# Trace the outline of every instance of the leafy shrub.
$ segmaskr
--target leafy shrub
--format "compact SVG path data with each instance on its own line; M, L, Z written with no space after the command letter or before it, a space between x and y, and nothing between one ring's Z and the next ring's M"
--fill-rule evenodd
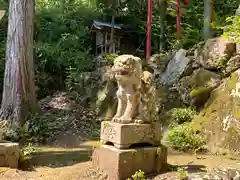
M171 123L174 124L183 124L183 123L192 121L192 120L197 113L195 109L193 108L174 108L172 109L168 112L168 113L170 117Z
M118 54L112 53L108 54L107 53L104 57L107 61L109 63L112 65L113 65L115 58L118 57Z
M183 168L178 168L177 171L177 177L181 180L187 180L188 178L188 172Z
M93 19L97 19L98 13L93 9L88 8L82 1L75 0L71 1L39 0L36 4L36 31L35 35L36 43L35 47L36 53L37 72L36 81L38 97L41 98L57 90L61 90L65 88L65 79L74 72L78 73L93 70L94 65L91 47L92 43L89 28Z
M140 171L136 171L134 175L132 175L131 179L134 180L146 180L145 173L143 171L139 170Z
M170 129L167 135L167 140L169 141L169 145L176 150L183 151L188 151L195 150L203 148L206 143L204 139L194 131L192 127L187 123L180 125Z
M28 144L28 145L24 147L20 150L19 163L19 168L25 170L29 169L31 165L30 162L30 161L32 158L32 154L37 151L36 150L31 144Z
M30 142L40 142L44 141L45 138L49 136L50 130L48 127L48 120L42 117L41 115L37 114L32 114L29 118L29 120L24 123L25 124L20 125L17 123L11 123L7 128L6 126L5 131L3 135L5 140L15 141L13 142L19 141L23 143Z
M226 18L226 22L230 23L224 27L224 32L223 36L226 37L235 42L240 42L240 16L233 16Z

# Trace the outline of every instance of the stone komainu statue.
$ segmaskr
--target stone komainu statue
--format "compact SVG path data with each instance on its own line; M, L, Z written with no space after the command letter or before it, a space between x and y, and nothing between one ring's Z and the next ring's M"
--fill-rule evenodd
M112 73L113 73L118 85L117 96L118 100L118 104L117 111L115 115L112 120L112 121L125 124L132 123L150 123L156 119L155 87L153 85L153 77L151 73L147 71L142 71L142 64L141 59L132 55L120 55L114 60L114 64L112 68Z

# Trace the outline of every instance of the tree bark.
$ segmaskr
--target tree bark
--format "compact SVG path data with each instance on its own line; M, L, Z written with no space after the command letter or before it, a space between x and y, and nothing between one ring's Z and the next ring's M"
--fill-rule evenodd
M34 0L10 0L9 5L8 29L8 33L6 49L5 70L4 78L3 97L0 112L0 119L2 120L24 122L30 112L34 112L38 109L36 97L34 78L33 50L33 46L34 40L33 41L34 12L34 7L35 3Z
M166 18L167 6L167 1L165 0L163 0L159 6L160 13L159 11L160 16L159 18L161 19L159 19L161 30L160 37L159 50L160 52L164 51L165 45L165 22Z
M110 42L110 53L115 53L114 44L114 31L115 33L114 29L115 31L114 27L115 21L115 17L116 16L112 15L111 25L111 29Z
M212 37L212 28L211 24L213 19L213 0L204 0L204 39L206 40Z

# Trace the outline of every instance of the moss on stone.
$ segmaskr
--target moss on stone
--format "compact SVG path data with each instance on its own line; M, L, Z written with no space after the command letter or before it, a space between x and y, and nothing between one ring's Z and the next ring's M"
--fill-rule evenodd
M230 129L227 133L223 131L222 123L224 119L228 116L232 115L236 117L236 119L240 119L240 99L231 95L231 91L234 90L237 82L237 74L233 73L230 77L225 80L219 87L212 92L210 97L208 101L200 112L198 116L191 122L191 126L205 136L208 142L208 146L212 149L220 148L225 148L231 151L232 150L240 149L239 145L240 141L240 137L238 132L234 132Z
M210 87L198 87L194 89L190 92L190 96L193 97L198 96L204 94L209 94L212 90L212 88Z
M220 76L217 74L213 72L201 68L193 72L194 73L190 76L185 77L181 79L181 80L180 94L184 94L186 97L184 98L186 102L186 103L200 107L207 101L209 97L211 92L219 82L220 80Z
M95 106L98 113L100 117L104 118L106 120L110 120L113 116L116 110L117 106L117 99L113 97L117 96L116 95L117 86L112 81L108 81L103 88L99 90L97 100L95 101L93 106Z

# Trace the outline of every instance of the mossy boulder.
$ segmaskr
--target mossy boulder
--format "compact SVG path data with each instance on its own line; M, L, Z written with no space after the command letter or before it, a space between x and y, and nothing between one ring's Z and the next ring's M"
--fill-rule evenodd
M227 62L236 51L236 44L227 40L227 39L220 37L216 37L218 38L214 38L207 40L201 51L198 54L196 58L196 60L200 65L206 69L214 70L218 70L224 68L224 67Z
M148 61L147 62L143 62L143 66L150 72L154 72L156 74L162 74L166 68L169 62L174 56L176 52L171 52L173 53L166 53L156 54L152 55Z
M156 92L157 102L159 106L158 105L159 118L160 122L167 126L168 125L172 123L172 119L169 113L173 108L182 108L186 107L183 103L181 99L177 90L168 86L160 86L162 87L157 87Z
M234 56L227 62L225 71L226 75L228 75L233 72L239 68L240 68L240 54L236 54L238 55Z
M219 85L221 79L220 75L217 74L213 72L201 68L196 70L195 70L191 76L187 76L182 78L176 87L180 95L183 102L189 105L201 106L202 105L206 102L210 95L211 91Z
M75 76L75 82L71 82L72 90L78 93L78 103L82 104L85 107L89 106L89 107L97 112L100 117L100 118L107 119L111 118L114 114L116 110L117 100L115 96L116 96L117 86L116 82L112 81L107 75L107 70L108 72L110 68L111 67L107 66L99 68L95 71L91 72L85 72Z
M117 100L116 96L117 86L116 82L112 81L106 81L104 87L100 89L99 89L96 100L94 102L93 100L92 108L96 109L97 112L101 119L106 120L111 120L115 113L116 113L117 105Z
M222 84L216 89L212 92L210 97L208 101L200 112L200 114L193 120L191 124L194 129L199 131L200 133L204 135L207 140L209 149L210 151L215 152L217 151L222 152L222 150L233 151L240 151L240 133L238 128L240 121L240 98L232 95L232 91L236 89L235 88L237 81L238 77L235 71L231 76L224 80ZM225 126L229 126L226 130ZM230 127L229 125L232 123Z

